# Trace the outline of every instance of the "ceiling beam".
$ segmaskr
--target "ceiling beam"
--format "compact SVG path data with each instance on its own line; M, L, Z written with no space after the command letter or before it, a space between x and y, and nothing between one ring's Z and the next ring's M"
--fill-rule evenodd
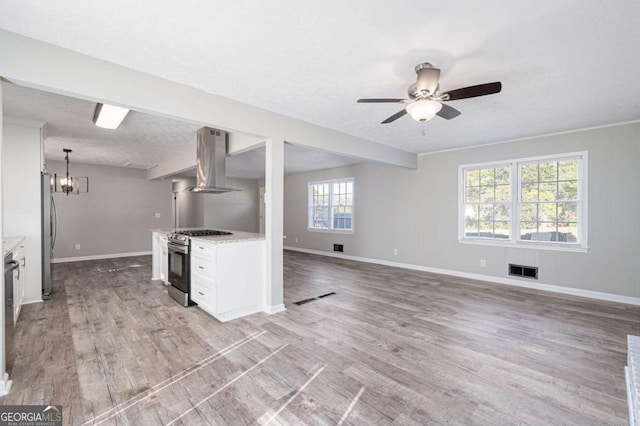
M211 94L198 89L88 56L63 48L0 29L0 76L20 85L95 102L104 102L133 109L133 110L216 128L232 132L236 131L251 135L262 140L275 137L293 143L352 157L410 168L417 168L417 155L399 149L292 118L250 105Z

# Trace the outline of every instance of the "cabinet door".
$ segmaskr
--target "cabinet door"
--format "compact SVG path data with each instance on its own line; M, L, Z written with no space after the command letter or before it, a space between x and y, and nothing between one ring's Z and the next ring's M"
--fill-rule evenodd
M162 236L160 240L161 248L161 256L160 263L161 273L160 277L163 282L168 286L168 255L167 240L166 236Z
M18 267L13 272L13 302L14 324L15 325L18 319L21 308L24 292L26 264L26 259L24 253L24 245L22 245L13 253L13 260L18 261Z

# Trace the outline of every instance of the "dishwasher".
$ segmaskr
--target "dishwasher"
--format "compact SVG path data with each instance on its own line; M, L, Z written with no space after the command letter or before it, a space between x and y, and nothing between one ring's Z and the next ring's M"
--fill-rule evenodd
M5 342L6 372L10 374L15 359L13 340L14 329L13 284L13 271L19 267L19 262L12 259L12 255L11 253L4 257L4 274L5 296Z

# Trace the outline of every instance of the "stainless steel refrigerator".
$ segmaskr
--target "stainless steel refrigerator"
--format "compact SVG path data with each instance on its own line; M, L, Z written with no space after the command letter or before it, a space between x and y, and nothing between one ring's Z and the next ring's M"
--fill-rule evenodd
M43 173L41 183L42 207L41 217L42 233L42 242L41 246L42 254L42 296L43 300L50 299L52 291L52 252L55 245L57 226L57 214L53 194L53 176L47 173Z

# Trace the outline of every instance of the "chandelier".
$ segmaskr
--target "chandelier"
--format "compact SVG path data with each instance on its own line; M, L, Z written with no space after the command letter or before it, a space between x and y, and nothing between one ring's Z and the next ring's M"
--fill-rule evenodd
M69 154L73 151L69 149L62 149L65 154L66 168L66 175L58 177L57 173L54 176L54 192L59 193L65 193L66 195L73 194L88 193L89 183L88 177L71 177L69 174Z

